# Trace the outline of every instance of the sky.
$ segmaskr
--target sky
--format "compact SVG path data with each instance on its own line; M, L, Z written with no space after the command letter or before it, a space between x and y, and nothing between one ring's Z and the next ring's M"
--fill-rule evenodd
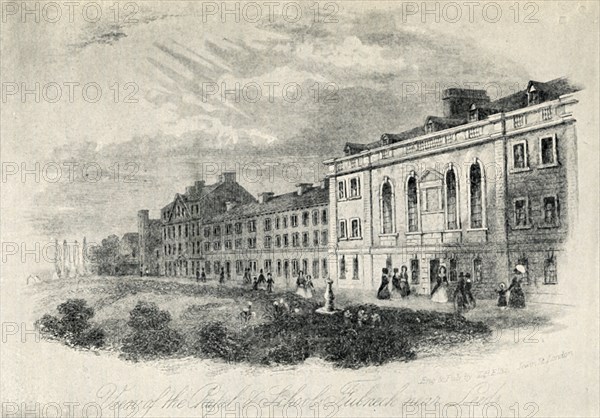
M373 142L381 136L420 125L427 115L441 114L440 93L444 85L485 88L492 99L522 89L530 79L545 81L566 75L583 84L597 77L597 47L598 7L596 2L482 2L471 11L463 4L427 3L428 15L417 2L345 2L279 2L271 11L265 3L227 3L234 13L223 13L221 2L157 2L83 3L72 10L62 2L40 7L39 15L22 13L20 1L2 5L2 106L1 125L3 239L29 235L42 239L87 237L94 242L108 235L136 231L136 210L149 208L152 216L197 179L213 182L222 170L236 170L239 182L255 195L266 190L280 193L292 190L297 182L319 182L325 174L321 161L341 155L345 142Z

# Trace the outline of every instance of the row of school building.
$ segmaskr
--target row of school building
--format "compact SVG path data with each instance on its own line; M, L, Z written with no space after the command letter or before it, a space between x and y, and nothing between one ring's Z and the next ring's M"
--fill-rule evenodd
M317 286L330 277L338 287L373 289L379 286L382 268L407 268L414 292L428 295L441 265L446 267L451 284L461 271L472 275L476 292L485 296L501 281L508 281L516 264L526 266L525 283L539 289L553 289L560 281L561 265L565 265L565 243L575 220L577 204L577 161L575 105L577 88L562 78L543 83L530 80L525 90L491 102L483 90L449 89L444 92L444 116L429 116L418 127L399 133L383 134L377 142L346 144L343 156L326 160L327 176L321 184L299 184L296 191L280 195L262 193L257 200L238 183L234 172L223 173L219 182L209 186L199 180L162 209L160 219L150 219L148 210L138 212L139 257L140 271L167 276L192 276L203 269L208 276L223 272L232 279L240 279L248 267L254 276L261 270L272 273L276 282L292 286L299 271L312 275Z

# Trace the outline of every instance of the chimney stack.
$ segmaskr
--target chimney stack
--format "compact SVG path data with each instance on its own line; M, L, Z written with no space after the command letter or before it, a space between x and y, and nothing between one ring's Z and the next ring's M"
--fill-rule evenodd
M296 185L297 189L297 194L300 196L307 192L308 190L312 189L312 183L300 183Z
M259 195L260 197L260 203L263 204L268 202L274 195L274 193L272 192L264 192Z
M235 183L236 181L236 172L234 171L230 171L228 172L223 172L220 177L220 182L225 183Z
M485 90L451 88L449 89L444 89L442 97L443 103L444 117L456 117L465 116L473 104L477 105L486 104L490 102L490 99Z

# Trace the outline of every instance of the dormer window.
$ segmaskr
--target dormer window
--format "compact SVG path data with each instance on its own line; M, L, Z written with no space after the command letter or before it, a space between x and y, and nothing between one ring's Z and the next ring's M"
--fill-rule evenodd
M429 120L426 125L425 127L426 133L432 133L435 131L434 122L431 120Z
M535 87L536 86L532 85L529 90L528 93L528 105L534 105L540 103L540 95L538 91Z

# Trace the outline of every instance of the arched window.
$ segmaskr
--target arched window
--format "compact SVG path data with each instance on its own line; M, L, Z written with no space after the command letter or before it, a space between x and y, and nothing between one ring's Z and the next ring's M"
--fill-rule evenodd
M417 181L415 177L411 176L408 181L407 188L407 207L408 229L409 232L414 232L418 231L418 200Z
M382 234L390 234L395 232L394 223L393 193L392 185L389 180L386 179L381 188L381 200L382 222Z
M471 165L469 173L470 193L470 228L483 228L483 183L481 166L477 162Z
M457 186L455 171L451 168L447 171L445 180L446 184L446 228L449 230L453 230L458 229L458 221Z

